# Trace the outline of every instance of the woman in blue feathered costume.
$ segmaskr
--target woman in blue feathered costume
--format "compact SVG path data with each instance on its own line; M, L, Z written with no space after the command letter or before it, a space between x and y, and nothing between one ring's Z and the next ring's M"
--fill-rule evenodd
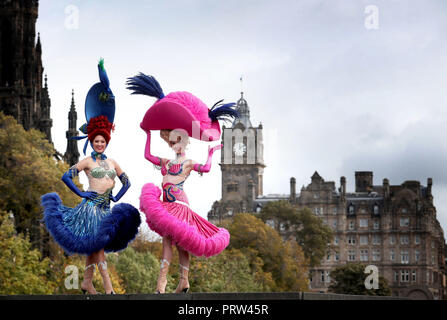
M96 264L103 279L103 283L106 294L114 293L107 269L105 252L117 251L126 248L129 242L135 238L141 221L139 211L130 204L123 203L115 205L111 211L110 206L110 201L118 202L130 186L129 179L120 167L117 162L106 157L104 152L110 140L110 135L114 125L115 104L114 97L109 87L109 83L102 58L98 66L101 82L94 85L90 90L87 96L85 110L87 123L79 129L88 135L76 139L88 138L84 148L84 155L88 141L93 149L91 155L70 168L63 176L62 180L72 191L83 199L81 203L73 209L63 205L57 193L50 193L42 196L42 205L44 209L44 220L48 230L61 247L69 254L77 253L87 255L84 277L81 287L84 293L97 294L92 282ZM86 173L89 183L88 191L84 192L78 189L73 180L82 170ZM123 185L117 195L113 196L112 191L115 184L114 180L117 175Z

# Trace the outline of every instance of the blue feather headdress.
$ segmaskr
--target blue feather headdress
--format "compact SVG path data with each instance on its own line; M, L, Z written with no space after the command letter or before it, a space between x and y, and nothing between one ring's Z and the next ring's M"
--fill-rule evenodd
M143 74L141 72L136 76L128 78L127 83L127 89L134 91L130 94L138 94L151 96L160 99L164 98L165 96L161 87L157 80L152 76Z
M112 123L114 122L115 110L115 97L110 87L110 82L104 66L104 59L100 58L98 65L99 82L94 84L89 90L86 97L85 106L85 111L86 123L82 125L79 130L86 135L73 137L69 139L80 140L88 138L87 132L87 126L91 119L100 116L106 116L108 120ZM82 150L85 156L88 143L88 139L87 139Z
M234 109L236 103L232 103L222 104L223 100L221 100L216 103L213 106L209 111L208 114L211 120L214 121L221 120L226 121L230 121L240 116L238 112Z

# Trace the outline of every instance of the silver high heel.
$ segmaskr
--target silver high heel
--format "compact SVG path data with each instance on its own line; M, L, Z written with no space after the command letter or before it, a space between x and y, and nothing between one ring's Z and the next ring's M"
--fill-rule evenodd
M97 263L98 267L99 270L103 279L103 283L104 289L106 294L116 294L113 289L112 286L111 282L107 269L107 262L105 261L101 261ZM109 287L110 287L110 292L107 292Z
M188 292L190 287L189 284L188 278L189 268L180 264L179 263L180 271L180 276L179 283L175 291L175 293L186 293Z
M168 260L164 259L162 259L161 262L159 276L157 282L156 294L161 294L165 293L165 289L167 284L167 275L169 268L170 264Z

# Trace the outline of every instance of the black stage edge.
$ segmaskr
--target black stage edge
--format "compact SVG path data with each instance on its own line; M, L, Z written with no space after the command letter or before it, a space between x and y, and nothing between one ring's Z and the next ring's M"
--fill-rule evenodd
M278 292L274 293L197 293L177 294L171 293L159 295L155 294L95 295L0 295L0 309L4 312L11 311L15 318L23 315L44 316L45 320L55 318L64 320L67 315L93 319L99 316L102 319L120 319L123 313L123 320L127 320L138 315L149 318L168 319L297 319L332 317L337 314L349 319L362 319L396 315L400 317L414 316L416 312L428 309L432 312L445 312L447 306L446 301L418 301L395 297L358 296L352 295L330 294L301 292Z

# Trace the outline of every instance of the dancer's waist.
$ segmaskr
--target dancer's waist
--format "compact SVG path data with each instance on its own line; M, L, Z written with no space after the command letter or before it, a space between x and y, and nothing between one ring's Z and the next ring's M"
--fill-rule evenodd
M188 207L189 209L190 207L189 203L183 201L177 200L173 201L169 201L165 199L163 199L163 202L168 203L176 203L184 205Z

